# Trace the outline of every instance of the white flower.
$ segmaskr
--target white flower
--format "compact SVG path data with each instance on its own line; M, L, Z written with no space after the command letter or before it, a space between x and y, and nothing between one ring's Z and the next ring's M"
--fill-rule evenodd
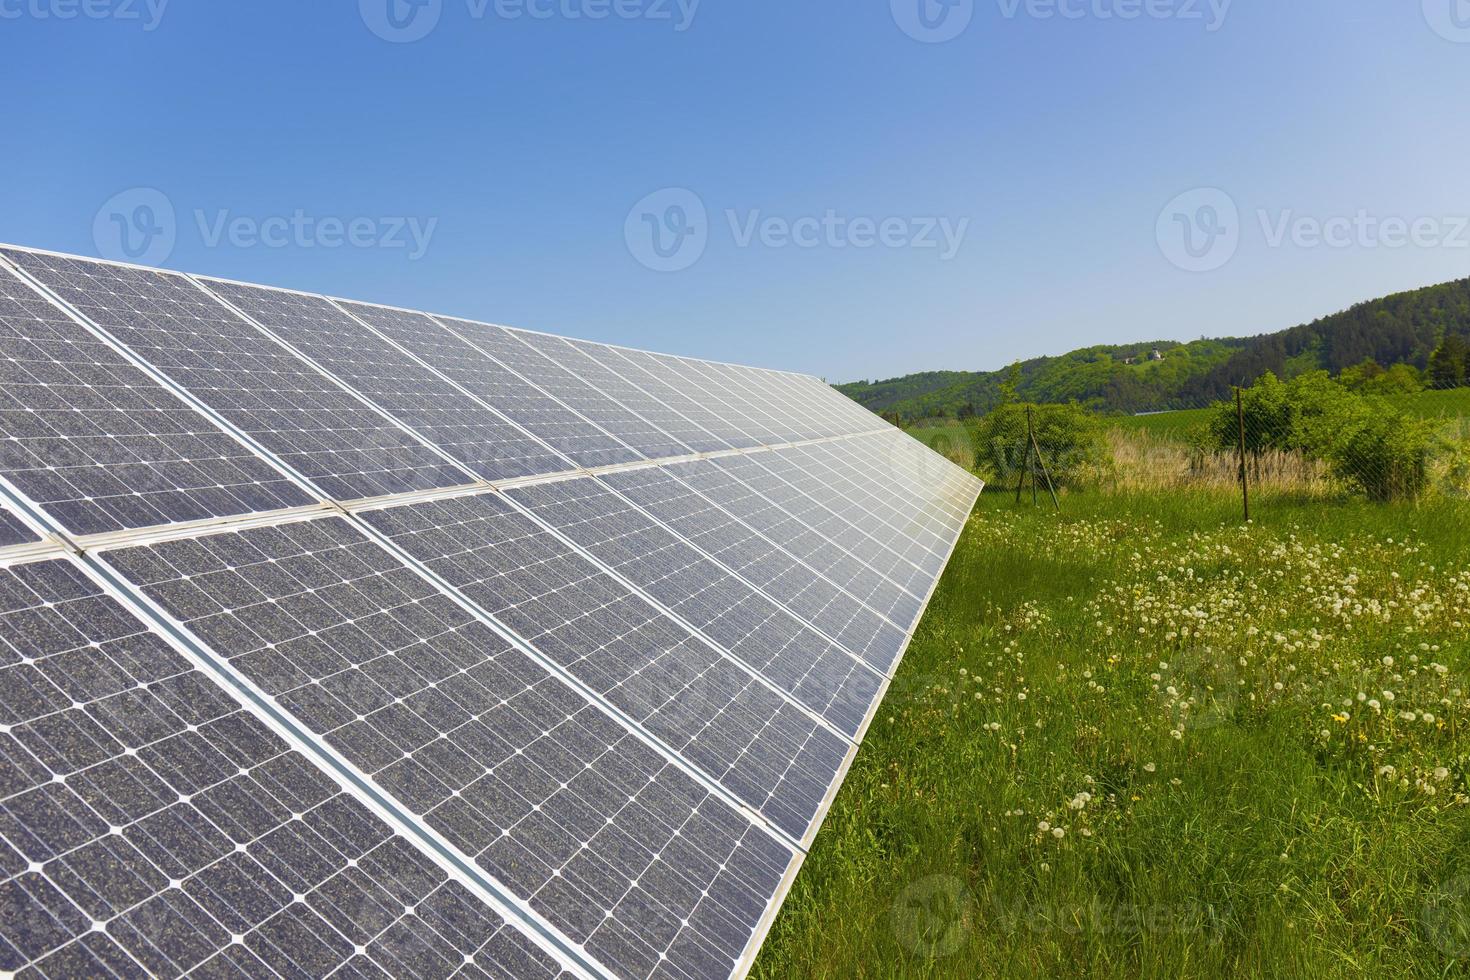
M1381 661L1384 666L1389 667L1394 666L1395 661L1392 656L1384 656Z
M1059 827L1051 829L1051 833L1054 838L1060 840L1065 836L1066 832L1063 828Z
M1442 766L1436 768L1434 771L1434 778L1438 781L1442 782L1449 778L1450 774L1450 770L1447 768Z
M1157 767L1155 763L1150 762L1145 764L1143 768L1147 772L1152 773L1156 772Z
M1051 824L1047 821L1040 821L1037 826L1039 831L1043 833L1049 832L1051 829Z

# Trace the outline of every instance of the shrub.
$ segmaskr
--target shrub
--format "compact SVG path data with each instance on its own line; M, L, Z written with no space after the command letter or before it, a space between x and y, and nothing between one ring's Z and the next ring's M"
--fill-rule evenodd
M1429 481L1429 462L1435 438L1432 426L1399 410L1377 398L1356 394L1319 370L1284 383L1269 373L1243 393L1247 453L1257 459L1271 451L1294 453L1310 460L1324 460L1341 483L1377 501L1412 499L1424 493ZM1212 413L1206 435L1206 448L1216 452L1238 452L1240 427L1237 405L1223 402Z
M1036 436L1052 481L1059 488L1077 488L1095 479L1109 460L1102 424L1097 417L1076 405L1032 405L1031 410ZM1015 484L1028 447L1027 404L1007 404L996 408L969 428L977 469L989 483L999 486Z

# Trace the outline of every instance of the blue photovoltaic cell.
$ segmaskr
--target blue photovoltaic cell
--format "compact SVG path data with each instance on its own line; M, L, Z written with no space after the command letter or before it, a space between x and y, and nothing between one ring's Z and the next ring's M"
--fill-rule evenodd
M0 473L69 532L82 535L251 513L308 504L312 499L264 461L161 385L6 269L0 267ZM29 258L27 253L5 251L4 255L19 262Z
M178 275L90 261L24 252L6 252L7 256L147 362L269 450L331 498L348 500L454 486L468 482L464 474L422 443L230 311L188 279Z
M750 399L722 365L693 359L666 355L655 355L676 371L691 379L698 389L706 392L706 397L715 398L728 409L744 428L760 436L763 443L769 445L799 440L803 437L796 428L790 427Z
M805 837L847 754L847 745L729 660L673 622L492 493L364 513L363 518L532 645L770 821L798 840Z
M747 415L758 417L786 443L820 438L830 434L812 412L801 409L785 390L775 384L774 373L714 362L683 359L689 367L723 385L727 399L736 401Z
M726 977L732 972L795 855L618 724L341 518L328 518L130 549L105 555L109 563L391 796L620 977L652 976L659 968L677 976Z
M7 547L27 543L33 543L41 539L15 515L10 512L7 508L0 504L0 547Z
M501 363L636 452L623 461L633 461L639 458L663 458L689 455L691 450L632 411L553 361L527 342L528 334L499 327L457 321L454 326L455 330Z
M325 298L212 280L203 280L210 289L384 411L484 479L500 480L568 470L570 465L503 418L333 305Z
M632 366L628 376L663 400L688 415L685 404L697 406L702 417L689 416L734 448L751 448L780 441L775 435L743 418L719 395L719 388L678 369L676 359L625 348L607 348L620 363L613 370L629 370L623 365Z
M844 533L858 542L864 539L860 532L841 521L834 527L825 526L832 515L761 467L754 456L725 457L692 464L679 470L678 476L781 546L855 597L900 625L905 625L921 598L889 579L860 556L838 544Z
M486 403L570 461L559 469L602 466L636 459L640 457L585 419L557 402L428 315L344 302L343 308L406 349L479 400Z
M719 645L761 673L767 680L850 736L856 735L876 698L882 678L752 589L623 499L590 478L519 488L507 493Z
M583 349L564 338L522 331L511 331L512 336L541 353L557 365L635 414L664 436L663 442L653 441L637 447L652 459L728 449L728 445L633 382L627 370L618 373Z
M604 475L601 479L705 553L882 672L891 672L906 639L905 632L793 555L778 542L766 537L678 477L691 465L677 464L657 469L644 469Z
M0 969L25 980L85 977L206 977L559 976L557 962L320 772L64 559L0 569Z
M681 441L700 452L715 452L738 448L750 448L758 445L758 441L726 424L706 407L633 363L617 347L585 341L568 339L564 342L584 355L607 376L623 378L626 384L634 386L659 404L664 405L694 426L695 430L681 430L671 426L668 431L681 431Z

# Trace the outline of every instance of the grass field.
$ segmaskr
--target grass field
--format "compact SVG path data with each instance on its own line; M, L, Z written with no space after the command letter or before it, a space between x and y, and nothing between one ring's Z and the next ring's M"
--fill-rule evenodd
M1448 390L1426 391L1408 395L1388 396L1385 401L1413 415L1433 419L1457 419L1470 418L1470 387ZM1108 425L1128 431L1143 431L1157 436L1176 435L1181 437L1208 419L1211 409L1203 408L1136 416L1120 416L1108 419Z
M757 963L757 977L1436 977L1464 975L1470 960L1470 522L1453 503L1408 508L1271 501L1251 528L1240 528L1231 495L1072 495L1059 516L986 494L969 526L872 729Z

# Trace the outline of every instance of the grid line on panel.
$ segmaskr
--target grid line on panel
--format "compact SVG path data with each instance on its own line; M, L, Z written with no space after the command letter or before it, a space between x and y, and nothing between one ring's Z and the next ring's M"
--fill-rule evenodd
M646 459L672 458L691 454L691 449L604 391L595 387L531 343L531 335L507 328L481 324L471 340L497 360L548 395L588 420Z
M715 566L782 610L806 628L849 657L879 674L884 674L860 652L861 647L851 647L798 609L769 590L769 582L738 568L718 554L719 549L685 536L690 527L687 523L683 531L664 515L658 514L649 502L639 502L636 492L629 492L614 485L620 473L599 474L609 479L599 481L602 486L689 547ZM687 486L685 492L705 502L710 509L718 510L727 517L730 526L739 525L752 536L768 543L774 549L777 545ZM866 610L876 620L883 618L876 611ZM812 576L820 576L812 569ZM851 598L852 603L857 604L857 599ZM669 478L671 482L683 484Z
M406 351L411 351L415 358L536 438L539 442L573 462L576 467L587 468L627 462L639 458L589 422L553 400L427 314L345 301L337 301L342 309Z
M818 509L814 501L761 470L741 465L741 458L729 458L684 466L679 476L769 538L780 542L788 551L822 573L848 593L901 626L906 625L908 610L918 601L916 597L836 541L828 531L812 526L821 524L827 512Z
M567 339L544 334L508 329L508 333L521 343L533 349L561 369L662 433L682 452L659 452L656 445L649 447L655 451L642 450L651 458L657 459L677 457L730 448L727 444L640 387L624 374L618 374Z
M611 577L495 494L481 494L432 503L367 512L360 517L514 634L594 691L653 737L799 843L809 839L812 816L850 743L829 731Z
M691 464L675 464L661 468L602 475L599 479L727 569L809 623L886 675L901 644L902 631L878 612L842 590L837 584L694 487L678 475Z
M638 372L639 383L657 394L667 404L674 405L690 418L698 419L705 428L735 448L750 448L767 445L775 439L769 432L766 438L744 428L731 419L728 406L724 406L708 392L691 385L690 379L653 354L619 348L604 347L631 370Z
M506 329L473 321L436 315L436 323L550 404L554 405L597 434L605 443L599 454L600 461L585 464L588 468L641 462L652 458L607 425L610 402L588 389L574 403L567 400L572 394L565 384L560 387L561 394L547 387L548 371L529 373L534 358L545 361L533 350L513 340ZM637 427L644 432L652 432L640 419ZM632 437L638 442L639 434Z
M356 499L449 486L464 482L459 469L263 331L243 319L191 279L172 273L30 252L10 252L11 260L108 336L254 443L260 445L332 499Z
M31 503L72 534L99 533L156 524L251 513L309 502L310 497L219 425L141 369L112 340L60 305L8 261L25 253L5 251L0 264L0 473Z
M630 579L621 571L529 506L507 492L502 495L518 515L528 520L537 528L551 535L561 545L569 549L589 565L624 589L723 659L737 666L741 672L804 714L812 721L847 741L839 726L827 720L823 714L780 686L721 643L717 642L657 597ZM568 480L542 486L565 486Z
M591 479L512 489L507 496L661 607L848 738L852 738L880 683L879 675L734 576L625 499Z
M451 878L217 686L69 560L55 559L0 569L0 619L9 627L0 655L0 710L6 721L0 736L0 872L7 915L0 917L0 967L26 977L114 974L176 976L189 972L255 975L368 971L413 972L436 967L447 973L477 959L487 968L526 968L529 975L552 977L561 972L554 960Z
M905 549L893 547L871 531L870 525L886 522L882 515L865 511L851 498L826 485L810 471L810 463L804 466L793 457L794 450L766 454L752 467L734 468L750 484L774 495L779 506L853 556L904 592L897 598L910 597L913 601L903 608L913 610L925 590L924 569ZM768 491L774 480L785 487L776 491Z
M622 976L648 975L659 962L670 962L693 975L727 976L792 856L763 831L718 800L469 614L440 590L347 524L332 518L110 554L109 561L153 601L228 659L245 677L504 887Z
M495 411L462 391L459 387L323 297L201 277L197 281L251 321L286 344L292 350L465 470L465 482L505 480L572 469Z
M739 368L691 358L682 358L683 362L695 368L703 375L719 382L727 394L727 398L737 403L749 415L762 417L770 421L769 428L785 437L783 441L791 442L823 437L831 433L815 427L810 413L796 411L774 387L768 387L755 369Z
M675 362L678 368L710 390L710 384L719 389L721 399L743 418L775 436L769 444L778 444L797 441L806 438L801 429L793 426L747 396L744 386L738 383L737 373L733 367L686 357L667 356L668 360Z

